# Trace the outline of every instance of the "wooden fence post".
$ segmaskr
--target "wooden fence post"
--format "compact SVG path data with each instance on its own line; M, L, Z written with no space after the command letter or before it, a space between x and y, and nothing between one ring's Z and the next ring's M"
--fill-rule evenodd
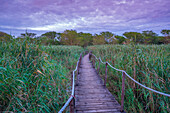
M95 57L93 57L94 58L94 62L93 65L94 63L93 67L95 68Z
M74 113L73 102L73 100L71 100L70 104L69 102L70 113ZM73 78L73 74L71 74L71 86L72 88Z
M77 76L79 74L79 70L82 58L82 53L79 58L79 61L77 69Z
M77 76L78 78L79 70L80 59L79 57L79 61L77 69Z
M69 104L70 113L74 113L73 102L73 98Z
M124 72L121 73L123 73L122 80L122 86L121 99L121 112L125 111L124 110L124 102L125 88L125 76L126 76Z
M92 54L91 50L89 53L89 60L91 60Z
M106 61L105 70L105 77L104 86L106 86L107 76L107 67L108 63Z
M99 58L99 63L98 70L97 71L99 75L100 64L100 60Z
M79 70L82 58L82 53L79 58L79 61L77 69L77 76L76 81L76 85L78 85L78 80Z

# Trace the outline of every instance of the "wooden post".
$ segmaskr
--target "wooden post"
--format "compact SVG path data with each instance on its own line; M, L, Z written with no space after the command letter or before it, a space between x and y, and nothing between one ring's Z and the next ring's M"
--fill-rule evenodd
M105 70L105 77L104 86L106 86L107 76L107 67L108 63L106 61Z
M122 86L121 99L121 112L125 111L124 110L124 102L125 88L125 76L126 76L124 72L121 73L123 73L122 80Z
M93 57L91 58L92 62L92 67L93 65Z
M89 53L89 60L91 60L92 54L91 50Z
M69 104L70 112L70 113L74 113L73 102L73 98ZM71 74L71 86L72 88L73 78L73 74Z
M70 111L70 113L74 113L73 103L73 99L72 99L69 105Z
M78 78L79 70L80 59L79 57L79 61L77 69L77 76Z
M77 76L79 74L79 70L82 58L82 53L79 58L79 61L77 69Z
M93 57L94 58L94 62L93 65L94 63L93 67L95 68L95 57Z
M97 71L99 75L100 64L100 60L99 58L99 63L98 70Z
M73 112L71 113L74 113L75 105L75 91L74 89L74 93L73 102Z
M82 58L82 53L80 56L78 65L77 70L77 74L76 85L78 85L78 80L79 70Z

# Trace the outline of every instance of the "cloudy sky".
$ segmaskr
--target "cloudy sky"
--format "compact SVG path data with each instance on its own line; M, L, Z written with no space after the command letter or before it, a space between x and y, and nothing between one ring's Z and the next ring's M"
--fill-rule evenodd
M99 33L103 31L109 31L120 35L126 31L135 31L140 32L146 30L152 30L158 34L163 29L170 29L170 0L0 0L0 30L14 35L18 35L23 32L27 29L28 31L37 33L39 35L47 31L51 31L62 32L67 29L73 29L79 31L77 32L82 32Z

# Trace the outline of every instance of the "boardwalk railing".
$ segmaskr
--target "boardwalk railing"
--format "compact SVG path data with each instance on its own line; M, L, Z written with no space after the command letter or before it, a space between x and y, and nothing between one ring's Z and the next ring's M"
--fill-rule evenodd
M140 83L134 79L129 75L126 73L126 71L118 69L114 67L109 63L107 62L103 62L100 57L98 58L93 54L91 52L89 53L89 57L90 61L92 59L92 64L95 69L95 60L99 61L99 65L97 69L97 73L99 73L100 66L100 62L103 64L105 64L105 75L104 82L104 86L106 86L107 74L107 68L108 64L109 66L117 71L122 72L122 85L121 100L121 111L124 111L124 102L125 88L125 78L126 76L132 80L132 81L136 83L142 87L151 91L165 96L170 97L170 94L163 93L155 90L151 88L147 87L144 85ZM91 58L93 57L93 59Z
M81 53L78 61L77 62L76 68L75 69L72 73L71 79L72 85L72 92L69 99L67 101L58 113L62 113L66 108L69 104L70 108L70 113L73 112L74 112L75 102L75 73L77 70L77 76L78 78L79 70L80 66L83 54L87 52L86 50L85 52L83 52Z

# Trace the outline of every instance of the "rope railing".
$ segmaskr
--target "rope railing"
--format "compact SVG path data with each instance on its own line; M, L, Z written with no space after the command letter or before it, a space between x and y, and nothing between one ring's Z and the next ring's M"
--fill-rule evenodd
M118 69L114 67L109 63L107 62L103 62L100 57L98 58L94 55L95 54L90 53L89 58L90 58L90 60L93 55L97 61L98 60L99 60L99 65L100 63L101 61L101 63L106 65L106 67L105 72L106 70L104 84L106 87L107 72L107 65L108 65L113 69L117 71L122 72L122 87L121 102L121 111L123 111L124 103L124 97L125 83L125 76L126 76L134 82L142 87L151 91L159 94L162 95L169 97L170 97L170 94L168 94L155 90L144 85L140 83L134 79L128 74L127 73L126 71ZM92 60L92 64L95 65L94 61L96 60L94 60L93 62ZM98 68L98 74L99 72L100 64Z
M77 70L77 76L78 76L80 64L82 59L82 54L85 52L81 53L78 61L77 60L77 64L75 69L72 73L72 89L71 93L72 91L71 95L67 101L64 105L60 110L58 113L62 113L71 102L73 99L74 101L75 93L75 73ZM73 110L72 109L70 104L70 111L75 111ZM73 108L75 106L73 101Z
M90 53L89 54L89 58L91 61L91 57L94 56L95 58L94 60L93 58L92 64L95 69L95 59L99 61L99 65L101 61L101 63L106 65L105 70L105 79L104 84L106 87L107 73L107 68L108 64L109 66L117 71L122 72L122 86L121 101L121 111L125 111L123 110L124 106L124 95L125 91L124 93L125 87L125 76L126 76L134 82L141 86L142 87L151 91L165 96L170 97L170 94L163 93L161 92L148 87L147 87L144 85L140 83L134 79L128 74L127 73L126 71L118 69L114 67L109 63L107 62L103 62L100 57L98 59L94 54ZM82 59L82 54L85 52L81 53L75 69L72 73L72 89L71 93L72 91L71 95L67 101L64 105L60 110L58 113L62 113L66 108L72 101L73 100L75 99L75 73L77 70L77 76L78 76L80 64ZM97 71L99 72L100 64ZM76 106L74 105L75 103L73 102L73 106Z

